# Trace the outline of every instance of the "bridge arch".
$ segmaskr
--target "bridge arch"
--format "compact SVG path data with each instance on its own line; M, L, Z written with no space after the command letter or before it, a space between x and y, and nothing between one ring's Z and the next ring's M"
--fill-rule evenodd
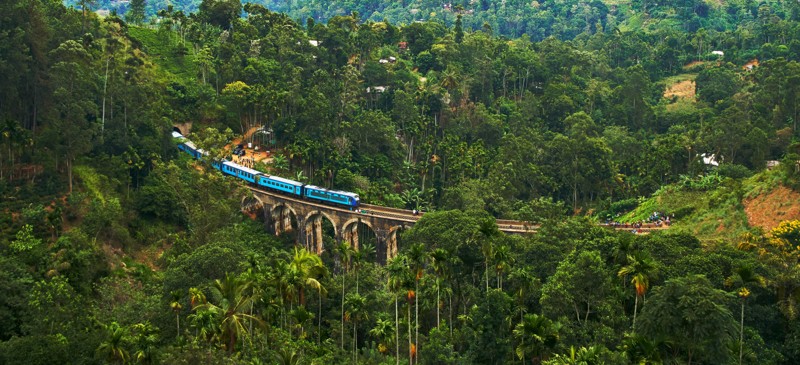
M277 235L293 231L296 227L300 231L302 216L299 216L294 208L290 205L283 202L279 202L271 206L268 218L270 229Z
M252 194L254 195L247 195L242 198L240 203L242 210L253 207L254 208L262 208L265 206L263 201L256 195Z
M338 231L336 216L332 216L329 213L319 209L314 209L306 213L302 218L298 218L300 225L299 227L301 243L310 251L315 252L321 256L326 252L333 251ZM328 240L328 247L326 248L325 237L332 237ZM331 235L325 235L324 231L331 229L333 230L327 232ZM331 225L327 226L325 220Z
M323 211L319 210L312 210L303 218L303 222L306 222L307 225L311 218L317 215L319 215L323 217L329 221L333 225L334 233L334 237L338 237L338 228L336 224L336 220L335 220L327 213Z
M252 219L260 221L265 224L268 220L266 206L261 198L255 195L249 195L243 197L240 203L240 211Z

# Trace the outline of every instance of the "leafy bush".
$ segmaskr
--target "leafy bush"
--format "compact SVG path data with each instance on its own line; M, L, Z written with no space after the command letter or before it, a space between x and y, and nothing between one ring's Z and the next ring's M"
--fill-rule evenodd
M752 171L745 166L737 164L721 164L718 170L718 174L723 177L726 177L736 179L746 178L752 176Z
M724 179L717 171L714 171L709 173L693 177L689 175L680 175L680 182L683 186L685 188L696 191L706 191L717 188Z

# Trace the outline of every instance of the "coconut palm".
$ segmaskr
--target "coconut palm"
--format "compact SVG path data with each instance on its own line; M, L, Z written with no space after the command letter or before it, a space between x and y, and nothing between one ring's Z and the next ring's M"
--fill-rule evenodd
M412 245L408 253L408 258L411 265L411 271L414 278L414 292L413 290L415 313L415 334L414 347L416 351L416 357L418 360L419 354L419 316L418 305L419 283L424 274L424 270L428 255L423 244L418 243L413 245Z
M314 314L308 311L307 311L305 307L301 305L293 309L289 314L295 321L296 325L295 326L300 329L300 337L298 338L304 339L306 335L305 332L305 324L314 318Z
M129 352L123 347L128 333L127 329L116 322L113 322L106 327L107 336L97 349L99 353L104 354L106 358L110 363L123 364L129 360Z
M132 326L132 339L136 349L134 357L140 364L151 364L154 362L155 352L157 348L159 340L158 333L158 328L154 327L149 321L144 323L139 323Z
M227 351L231 354L235 351L236 346L241 338L249 337L253 334L249 332L249 323L253 322L259 326L263 326L263 322L257 317L249 314L253 298L247 294L249 290L250 282L240 277L229 274L226 274L225 278L216 280L211 290L215 303L210 302L199 305L194 309L198 311L209 311L219 320L220 335L219 339L224 345Z
M357 357L358 346L357 327L358 321L362 319L368 319L369 315L366 311L366 298L357 293L350 293L345 300L345 305L347 309L345 313L345 318L353 322L353 348L354 364L358 364Z
M298 305L305 305L305 297L304 289L308 287L322 291L322 286L318 279L325 275L327 270L319 256L303 248L295 247L293 258L289 265L289 271L296 275L296 280L292 280L294 286L298 294Z
M182 296L180 290L176 290L171 292L172 300L170 303L171 310L175 313L176 317L176 337L180 335L180 313L183 307L181 303Z
M513 258L511 254L511 250L510 246L505 244L497 247L497 248L494 252L493 258L497 277L497 287L502 290L503 286L503 274L509 270L512 264Z
M639 298L645 295L650 286L650 279L655 276L657 272L657 268L653 259L643 254L627 255L628 264L620 269L618 273L618 277L624 277L631 276L631 283L633 284L636 294L633 320L632 325L633 332L635 332L636 319L637 315Z
M203 339L206 343L211 343L218 334L218 328L217 326L220 321L215 313L205 310L195 308L195 313L188 316L191 325L195 330L195 338Z
M745 303L751 293L748 286L755 285L762 287L766 285L765 278L756 273L752 266L747 265L738 267L730 277L726 278L725 285L729 287L738 287L738 291L737 294L741 300L740 328L739 351L739 364L742 364L743 350L743 327Z
M386 270L388 275L387 282L387 290L393 294L395 303L395 349L396 364L399 365L399 320L398 301L399 297L406 287L406 283L410 282L407 268L406 257L401 254L392 259L387 263ZM410 335L409 336L409 343L411 342Z
M344 349L344 307L346 283L345 284L346 273L350 265L351 259L354 252L350 244L346 242L343 242L337 246L336 251L338 254L341 267L340 275L342 280L341 310L340 321L341 319L341 326L340 333L341 337L340 342L341 348Z
M545 351L553 348L559 340L560 323L553 322L544 316L535 314L525 314L521 322L517 324L513 332L514 337L519 341L519 345L515 349L517 356L525 363L525 358L529 358L535 363L541 363L545 356Z
M301 353L296 350L291 348L287 346L284 346L276 350L276 355L278 362L278 364L283 365L295 365L300 363L301 357Z
M395 328L391 320L382 318L378 318L375 325L369 332L370 335L373 336L379 340L378 350L384 355L389 349L388 344L395 341ZM397 361L399 362L399 357Z
M190 301L192 308L196 307L198 305L206 303L207 300L205 294L201 289L194 287L193 287L189 289Z
M577 365L600 364L601 363L602 348L591 346L587 348L586 347L582 347L577 350L571 345L569 354L561 354L557 355L551 360L544 362L547 365Z
M437 297L436 301L437 321L437 328L440 324L440 302L441 282L442 280L448 272L449 255L445 249L437 248L431 252L430 256L431 258L431 265L436 276L436 281Z
M375 251L374 245L368 244L362 244L358 251L353 251L351 259L352 265L353 270L356 276L356 293L359 293L359 270L366 261Z

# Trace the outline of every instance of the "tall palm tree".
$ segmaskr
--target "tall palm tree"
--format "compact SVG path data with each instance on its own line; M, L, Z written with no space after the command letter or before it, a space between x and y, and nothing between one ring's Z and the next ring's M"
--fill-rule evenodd
M437 248L431 252L430 256L431 258L431 265L436 276L436 281L437 297L436 301L437 321L437 328L440 324L440 290L442 278L448 273L448 269L449 255L445 249Z
M190 299L190 303L193 309L195 306L206 303L207 300L204 292L200 289L195 287L191 287L189 290Z
M366 262L367 258L373 254L375 250L373 245L369 244L362 244L359 250L353 251L351 259L352 265L353 270L356 276L356 293L359 293L359 270L364 263Z
M530 357L533 363L541 363L545 356L545 351L554 347L559 339L559 331L561 327L559 323L553 322L544 316L535 314L525 314L521 322L517 324L513 332L514 337L519 340L519 344L515 350L518 357L525 363L526 355Z
M345 300L347 309L346 314L346 319L353 321L353 348L354 364L358 364L357 357L358 347L357 324L360 319L366 319L369 317L366 311L366 297L362 296L358 293L350 293Z
M309 251L305 248L295 247L292 260L289 264L289 270L296 275L298 280L294 281L295 288L298 294L298 305L305 305L305 296L304 289L308 287L319 290L322 286L318 279L325 275L327 271L321 258L314 253Z
M485 286L487 293L489 290L489 262L494 256L494 243L491 238L486 237L481 243L481 251L484 257L484 266Z
M342 280L341 309L340 319L341 323L340 335L341 335L340 341L341 349L344 349L344 309L346 282L345 282L347 270L350 266L351 259L354 251L348 242L343 242L337 246L336 251L338 254L341 267L340 275Z
M321 328L321 301L322 295L325 289L319 280L328 272L322 260L318 255L303 248L295 247L293 259L290 264L290 271L294 273L298 280L294 283L297 286L299 306L305 306L305 301L304 288L307 287L317 290L318 294L318 340L319 340Z
M379 342L378 349L382 354L384 354L389 351L388 343L395 341L395 328L391 320L382 318L378 318L375 325L368 333L378 339ZM399 358L397 360L399 363Z
M414 277L414 295L415 317L415 341L414 339L416 354L415 358L419 359L419 320L418 307L419 283L424 274L424 270L427 257L427 253L423 244L419 243L412 245L408 253L408 257L411 265L412 274ZM413 362L417 363L418 359Z
M571 346L569 354L558 354L551 360L546 363L549 365L572 365L595 364L601 363L602 348L592 346L588 347L582 347L576 350L574 346Z
M507 272L510 268L512 264L513 258L511 254L511 249L509 245L505 244L498 246L493 255L496 274L497 274L497 287L502 290L503 286L503 273Z
M213 313L220 322L218 327L221 329L220 338L230 355L234 352L239 339L253 335L249 332L247 324L253 322L260 326L264 325L261 319L249 314L250 304L253 298L247 294L251 283L241 278L227 273L224 279L217 279L211 289L216 304L210 302L199 305L194 309L198 311L207 311Z
M739 288L737 294L741 300L740 328L739 351L739 364L742 365L743 351L743 326L745 306L745 302L751 293L748 287L755 284L761 287L766 286L765 278L755 272L752 266L744 265L739 267L735 270L734 274L727 278L726 277L725 285L729 287L736 286Z
M176 317L176 337L180 336L180 312L182 311L183 307L181 303L182 296L179 290L171 291L172 300L170 303L170 309L175 313Z
M408 273L406 261L406 257L401 254L387 262L386 269L388 275L387 284L388 291L392 293L394 297L395 307L395 350L396 364L399 365L400 358L399 351L399 323L398 300L399 296L403 291L408 281ZM409 334L409 344L411 342Z
M108 361L111 363L123 364L129 360L129 352L124 347L124 342L126 341L127 333L127 329L116 322L112 322L110 325L106 326L107 336L105 340L101 343L97 349L97 352L104 353Z
M149 322L139 323L132 326L133 341L136 349L134 356L137 361L142 364L152 364L154 361L154 355L159 342L158 329Z
M220 321L214 312L203 310L198 310L194 307L195 313L188 316L191 325L195 330L195 338L199 338L210 344L215 339L218 334L218 328L217 326Z
M294 365L299 364L302 354L297 350L287 346L285 346L276 350L276 355L279 365Z
M292 292L293 282L296 281L293 277L293 273L290 269L289 263L286 260L280 259L273 262L273 271L274 273L270 281L271 286L278 292L278 298L280 310L280 325L282 329L286 329L286 319L285 315L286 309L286 302L293 300Z
M655 276L657 272L657 268L653 259L643 254L627 255L627 265L621 268L618 273L618 277L624 277L631 276L631 283L633 284L636 294L633 320L632 327L634 334L638 307L639 298L645 295L650 286L650 279Z

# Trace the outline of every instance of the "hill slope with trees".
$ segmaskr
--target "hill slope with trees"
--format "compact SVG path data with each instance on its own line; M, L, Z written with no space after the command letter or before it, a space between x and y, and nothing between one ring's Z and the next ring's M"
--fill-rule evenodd
M157 22L66 8L58 1L24 0L0 5L0 286L0 364L256 363L383 364L610 363L792 364L800 362L798 309L800 222L788 215L760 228L746 213L770 192L797 190L800 35L794 3L698 3L672 11L667 4L620 4L614 11L631 15L585 29L571 13L552 15L553 22L511 34L499 23L476 21L497 13L495 2L483 13L483 1L453 6L452 21L383 21L393 5L369 11L314 14L315 20L237 1L201 2L195 15L168 8L156 12ZM169 135L174 125L191 125L191 139L217 157L231 154L226 147L234 137L255 128L271 133L251 141L272 154L258 169L318 185L358 192L364 202L427 211L419 222L400 236L400 254L384 266L376 264L374 243L365 237L358 250L326 233L325 251L319 256L297 245L292 234L276 237L239 210L246 189L206 164L180 155ZM608 220L642 221L655 212L671 215L673 228L649 236L609 230L596 224ZM506 236L497 230L495 218L520 219L542 224L536 235ZM698 16L696 29L682 21ZM703 163L713 154L720 166ZM767 172L766 161L782 162Z

